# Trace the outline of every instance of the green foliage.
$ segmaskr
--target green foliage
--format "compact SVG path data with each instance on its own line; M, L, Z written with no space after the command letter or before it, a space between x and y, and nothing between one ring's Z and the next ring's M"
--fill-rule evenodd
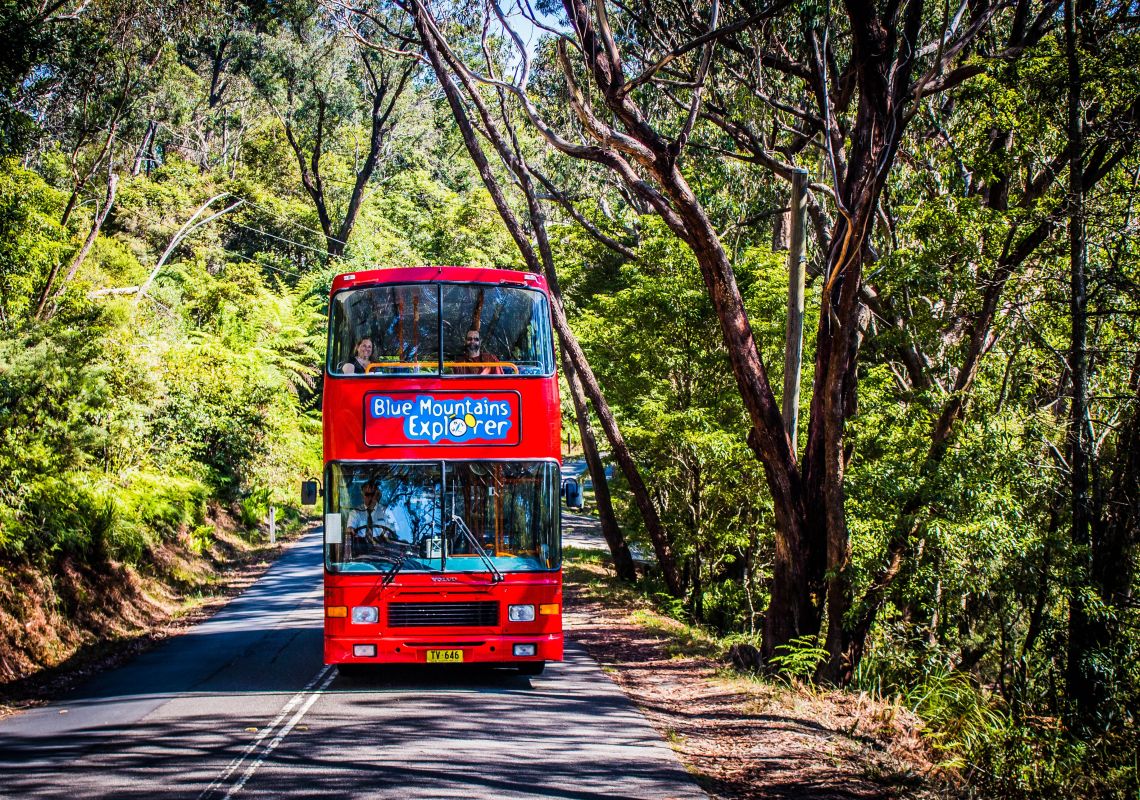
M319 421L309 415L323 351L323 298L307 283L294 291L258 260L228 261L216 233L195 238L189 253L172 259L152 288L159 302L135 309L130 299L89 300L87 287L141 281L173 230L215 185L212 177L172 159L160 171L125 182L117 216L105 226L79 277L61 297L49 324L30 323L36 290L49 269L71 255L75 246L65 231L50 222L64 201L35 174L8 164L0 177L12 191L4 193L12 234L3 242L4 316L12 333L0 339L0 466L11 479L0 488L0 548L7 557L43 563L67 554L93 562L109 559L144 564L157 546L177 541L200 550L209 543L201 531L207 503L256 496L261 505L249 507L247 525L256 526L269 498L278 505L292 502L297 474L318 472Z
M267 518L270 505L270 493L268 488L258 488L251 492L240 500L239 505L242 523L248 528L254 528Z
M58 326L33 328L19 336L0 340L0 465L10 479L0 491L17 496L24 481L51 474L80 470L92 466L107 442L106 416L112 405L107 366L103 361L104 340L99 332L104 319L94 315L86 319L75 319Z
M776 673L787 678L795 678L800 680L809 681L814 677L818 668L827 657L828 651L820 645L818 636L795 637L786 645L776 647L777 654L770 659L771 664L775 669Z
M950 756L954 767L964 766L962 755L973 751L994 732L1002 729L1005 719L971 682L968 676L961 673L942 670L928 673L901 698L903 703L922 718L929 725L926 737L935 750Z
M98 563L110 555L109 548L116 521L115 503L105 494L87 485L84 474L63 473L40 476L22 486L17 527L5 533L2 543L8 556L19 555L34 560L71 556Z
M209 493L205 486L193 480L149 473L134 473L129 478L119 496L123 509L123 516L137 521L164 540L172 540L190 527L202 524Z
M761 598L746 572L771 542L766 524L771 512L760 467L743 440L746 423L717 322L694 259L658 222L644 222L639 262L595 271L568 268L564 289L580 307L575 327L646 477L658 492L661 517L673 537L672 547L687 564L690 586L687 607L690 618L723 631L753 632ZM769 307L782 305L787 286L777 259L769 251L755 250L742 257L737 277L758 319L767 319ZM633 537L648 548L637 512L619 495L625 522ZM571 264L594 253L573 237L561 244Z
M66 196L54 189L37 174L22 168L10 160L1 160L0 165L0 331L12 331L16 321L27 317L35 307L35 302L50 269L64 262L74 249L70 232L58 223L66 201Z
M344 257L330 262L313 197L315 180L336 220L347 205L368 144L371 80L360 49L310 0L272 4L121 3L67 4L46 15L0 0L0 154L0 353L0 553L7 561L147 564L159 547L209 548L206 507L230 503L249 529L294 497L296 477L320 472L320 375L328 288L336 272L423 263L518 267L522 262L429 79L416 74L400 99ZM863 275L877 298L863 338L844 431L843 491L850 544L849 594L861 598L888 562L888 543L902 547L901 566L882 602L856 675L858 687L902 699L926 720L932 747L966 777L966 791L997 796L1136 796L1140 634L1135 493L1128 486L1140 337L1136 157L1130 150L1088 196L1093 497L1124 540L1108 571L1128 576L1113 594L1088 580L1091 549L1069 536L1069 286L1063 229L1067 71L1059 28L1018 58L982 58L983 71L949 94L918 103L882 196ZM631 261L603 247L545 199L568 314L647 481L685 576L685 597L656 597L670 617L755 641L777 550L765 473L745 441L749 425L698 263L661 219L586 166L547 156L532 132L518 128L518 148L559 185L594 224L637 250ZM785 255L772 249L773 212L786 204L786 186L750 161L724 157L739 148L709 116L738 120L773 156L807 166L818 183L832 184L812 117L777 114L741 76L745 66L728 47L715 60L704 108L676 162L720 235L775 394L784 370ZM1092 14L1080 57L1093 154L1132 134L1140 44L1127 14ZM1071 728L1065 653L1073 597L1113 635L1086 659L1106 695L1093 718ZM549 41L536 49L531 97L559 132L579 130ZM206 199L227 193L242 206L193 232L173 250L142 302L120 291L145 281L174 234ZM40 294L54 270L58 287L101 205L111 171L121 179L117 200L80 272L37 314ZM650 81L633 90L649 124L671 132L682 128L686 87L670 98ZM792 55L830 12L814 1L770 23ZM824 656L817 639L806 636L781 649L772 665L789 677L811 679ZM801 420L808 418L823 277L808 286ZM633 542L651 549L619 473L613 486L620 519ZM1042 219L1052 233L1001 283L1010 254ZM963 367L994 287L1002 287L975 372ZM306 153L321 146L320 177L305 185L284 122ZM770 72L763 92L784 105L799 103L799 83ZM961 399L963 412L936 448L931 435L950 402ZM1011 13L999 10L975 46L1003 48L989 41ZM816 186L821 218L839 219L833 198ZM837 31L827 56L843 66L847 37ZM845 98L833 111L843 132L855 121ZM687 75L700 56L681 52L670 68ZM395 30L408 22L397 8L376 9ZM940 10L927 8L922 30L940 30ZM825 258L812 238L807 259L816 272ZM639 589L659 594L660 580L650 574ZM463 9L455 24L474 23L478 13Z

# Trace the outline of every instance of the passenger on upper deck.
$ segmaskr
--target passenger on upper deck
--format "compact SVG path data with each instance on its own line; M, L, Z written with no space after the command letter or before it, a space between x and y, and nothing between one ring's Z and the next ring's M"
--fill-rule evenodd
M464 364L454 368L453 373L469 375L479 374L484 375L500 375L504 374L502 367L498 365L500 358L481 350L481 338L478 329L473 329L466 332L465 349L463 357ZM490 362L496 365L479 367L477 363Z
M353 358L340 366L340 371L344 374L363 374L367 372L373 350L373 346L372 339L368 336L364 336L357 340L353 350Z

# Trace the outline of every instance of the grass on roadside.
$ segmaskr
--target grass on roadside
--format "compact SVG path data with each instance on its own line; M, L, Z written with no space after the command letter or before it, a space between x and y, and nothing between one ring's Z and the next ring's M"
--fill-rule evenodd
M567 547L564 552L564 573L566 582L577 587L583 600L598 602L608 607L624 609L630 613L630 622L654 634L665 643L668 654L673 657L699 656L717 660L723 659L731 645L740 640L740 636L720 637L708 629L695 625L667 612L678 610L653 582L643 580L631 585L620 581L614 576L608 555L601 551Z

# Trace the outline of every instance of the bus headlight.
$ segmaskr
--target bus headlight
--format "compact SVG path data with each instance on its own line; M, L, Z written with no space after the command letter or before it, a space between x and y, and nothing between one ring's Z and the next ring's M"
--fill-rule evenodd
M378 608L373 606L352 607L351 618L352 623L357 624L375 624L378 620Z
M526 605L510 605L508 608L508 620L514 622L527 622L535 620L535 606L528 604Z

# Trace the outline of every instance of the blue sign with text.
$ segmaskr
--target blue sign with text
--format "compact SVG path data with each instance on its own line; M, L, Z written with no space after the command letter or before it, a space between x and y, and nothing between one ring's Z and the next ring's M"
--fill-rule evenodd
M455 443L482 442L507 443L512 432L517 442L517 395L496 392L494 396L447 396L408 393L404 394L373 394L368 396L366 438L370 444L398 444L401 437L409 444L422 443Z

